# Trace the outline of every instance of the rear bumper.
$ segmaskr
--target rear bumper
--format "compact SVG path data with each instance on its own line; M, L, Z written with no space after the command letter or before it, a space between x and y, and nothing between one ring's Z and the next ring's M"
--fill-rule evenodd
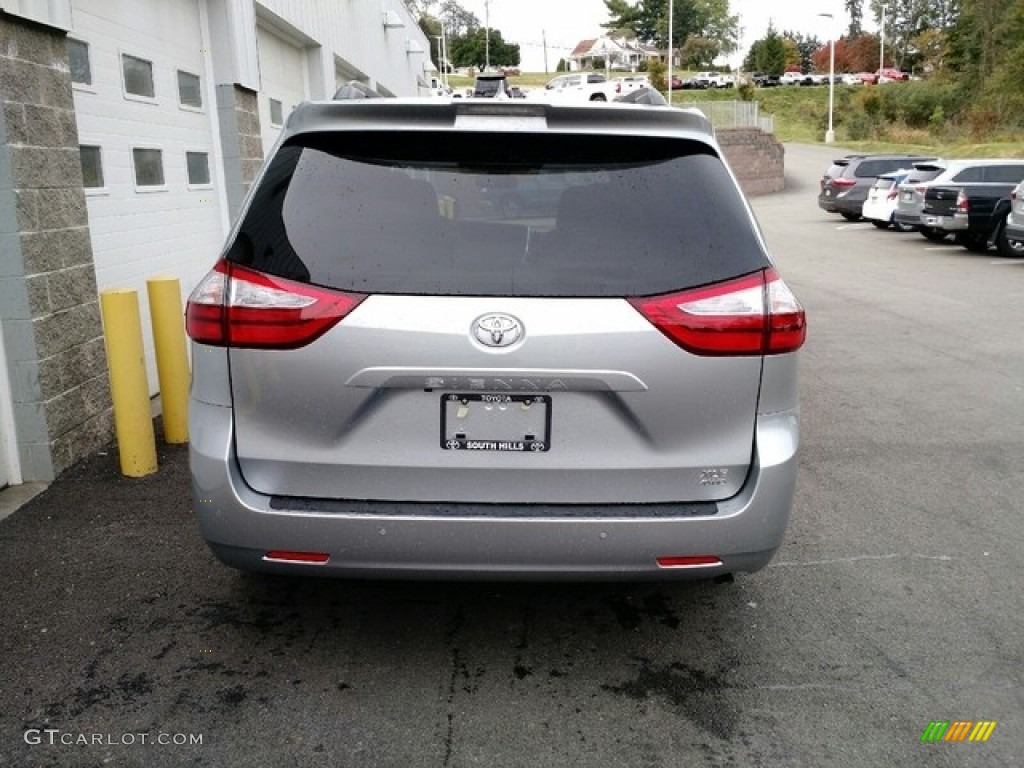
M1008 219L1005 229L1005 235L1009 240L1018 241L1024 241L1024 221L1020 224L1011 223Z
M819 207L828 212L835 213L860 215L866 198L866 194L861 194L859 190L844 192L831 196L820 194L818 200Z
M253 492L240 476L233 453L232 410L192 400L190 457L194 506L202 535L221 562L239 569L277 573L355 577L590 580L692 579L764 568L782 543L794 494L798 432L797 412L793 411L758 417L756 463L740 493L694 515L694 505L656 505L646 517L634 507L618 505L577 507L497 505L475 505L460 516L458 505L444 505L445 514L431 514L438 506L395 502L317 502L283 499ZM311 564L266 559L271 551L327 553L327 563ZM720 563L693 567L660 567L656 558L716 555Z
M916 213L902 213L897 209L893 216L894 223L917 227L921 225L920 214Z
M947 216L927 214L922 214L920 218L920 224L931 228L949 232L964 231L969 228L969 219L965 216Z

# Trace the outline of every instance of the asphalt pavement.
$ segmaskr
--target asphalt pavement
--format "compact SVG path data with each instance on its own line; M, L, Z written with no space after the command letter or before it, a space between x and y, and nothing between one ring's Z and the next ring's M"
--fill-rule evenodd
M1024 752L1024 553L1020 523L1024 497L1024 367L1024 265L829 216L816 208L817 179L836 149L787 146L787 191L752 201L781 271L808 310L809 338L801 361L803 429L797 500L785 545L769 568L726 584L482 584L325 581L244 576L217 564L200 538L190 512L186 447L160 445L158 473L138 480L120 476L114 447L81 462L0 524L1 646L0 765L17 766L564 766L1020 766ZM986 742L921 741L931 722L996 722Z

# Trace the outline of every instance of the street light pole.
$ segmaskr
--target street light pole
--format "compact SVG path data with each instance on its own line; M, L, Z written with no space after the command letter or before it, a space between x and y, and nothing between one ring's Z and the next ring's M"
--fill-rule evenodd
M884 68L884 56L885 34L885 18L887 7L884 3L881 7L880 34L880 59L878 77L878 82L880 83Z
M828 128L825 135L825 144L835 143L835 134L833 128L834 92L835 79L834 48L835 37L834 24L834 16L830 13L819 13L818 16L829 18L830 61L829 74L829 98L828 121Z
M486 35L485 40L485 71L490 71L489 50L489 0L484 0L485 10L485 31Z
M668 71L667 69L668 83L669 103L671 106L672 100L673 76L673 64L674 60L673 45L673 14L674 0L669 0L668 24L669 28L668 33Z

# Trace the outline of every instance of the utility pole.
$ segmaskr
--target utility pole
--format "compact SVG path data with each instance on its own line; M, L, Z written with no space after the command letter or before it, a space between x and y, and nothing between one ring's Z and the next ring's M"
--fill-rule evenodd
M548 60L547 55L546 30L542 30L542 39L543 51L544 65L545 75L549 74Z
M668 71L667 69L668 83L669 103L671 106L672 100L673 68L674 59L673 46L673 12L674 0L669 0L668 19L669 30L668 31Z
M884 66L885 25L885 18L887 7L884 3L881 7L880 38L880 59L878 77L878 82L880 82L883 74Z
M490 67L489 52L489 38L490 34L489 21L489 8L490 0L484 0L485 12L485 31L486 35L485 40L485 71L489 71Z

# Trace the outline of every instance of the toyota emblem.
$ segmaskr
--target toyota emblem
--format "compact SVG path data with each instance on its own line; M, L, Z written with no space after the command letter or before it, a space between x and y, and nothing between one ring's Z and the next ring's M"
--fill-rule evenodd
M510 315L494 313L482 316L475 320L472 327L472 334L476 340L485 346L499 348L508 347L514 344L523 337L523 326L519 320Z

